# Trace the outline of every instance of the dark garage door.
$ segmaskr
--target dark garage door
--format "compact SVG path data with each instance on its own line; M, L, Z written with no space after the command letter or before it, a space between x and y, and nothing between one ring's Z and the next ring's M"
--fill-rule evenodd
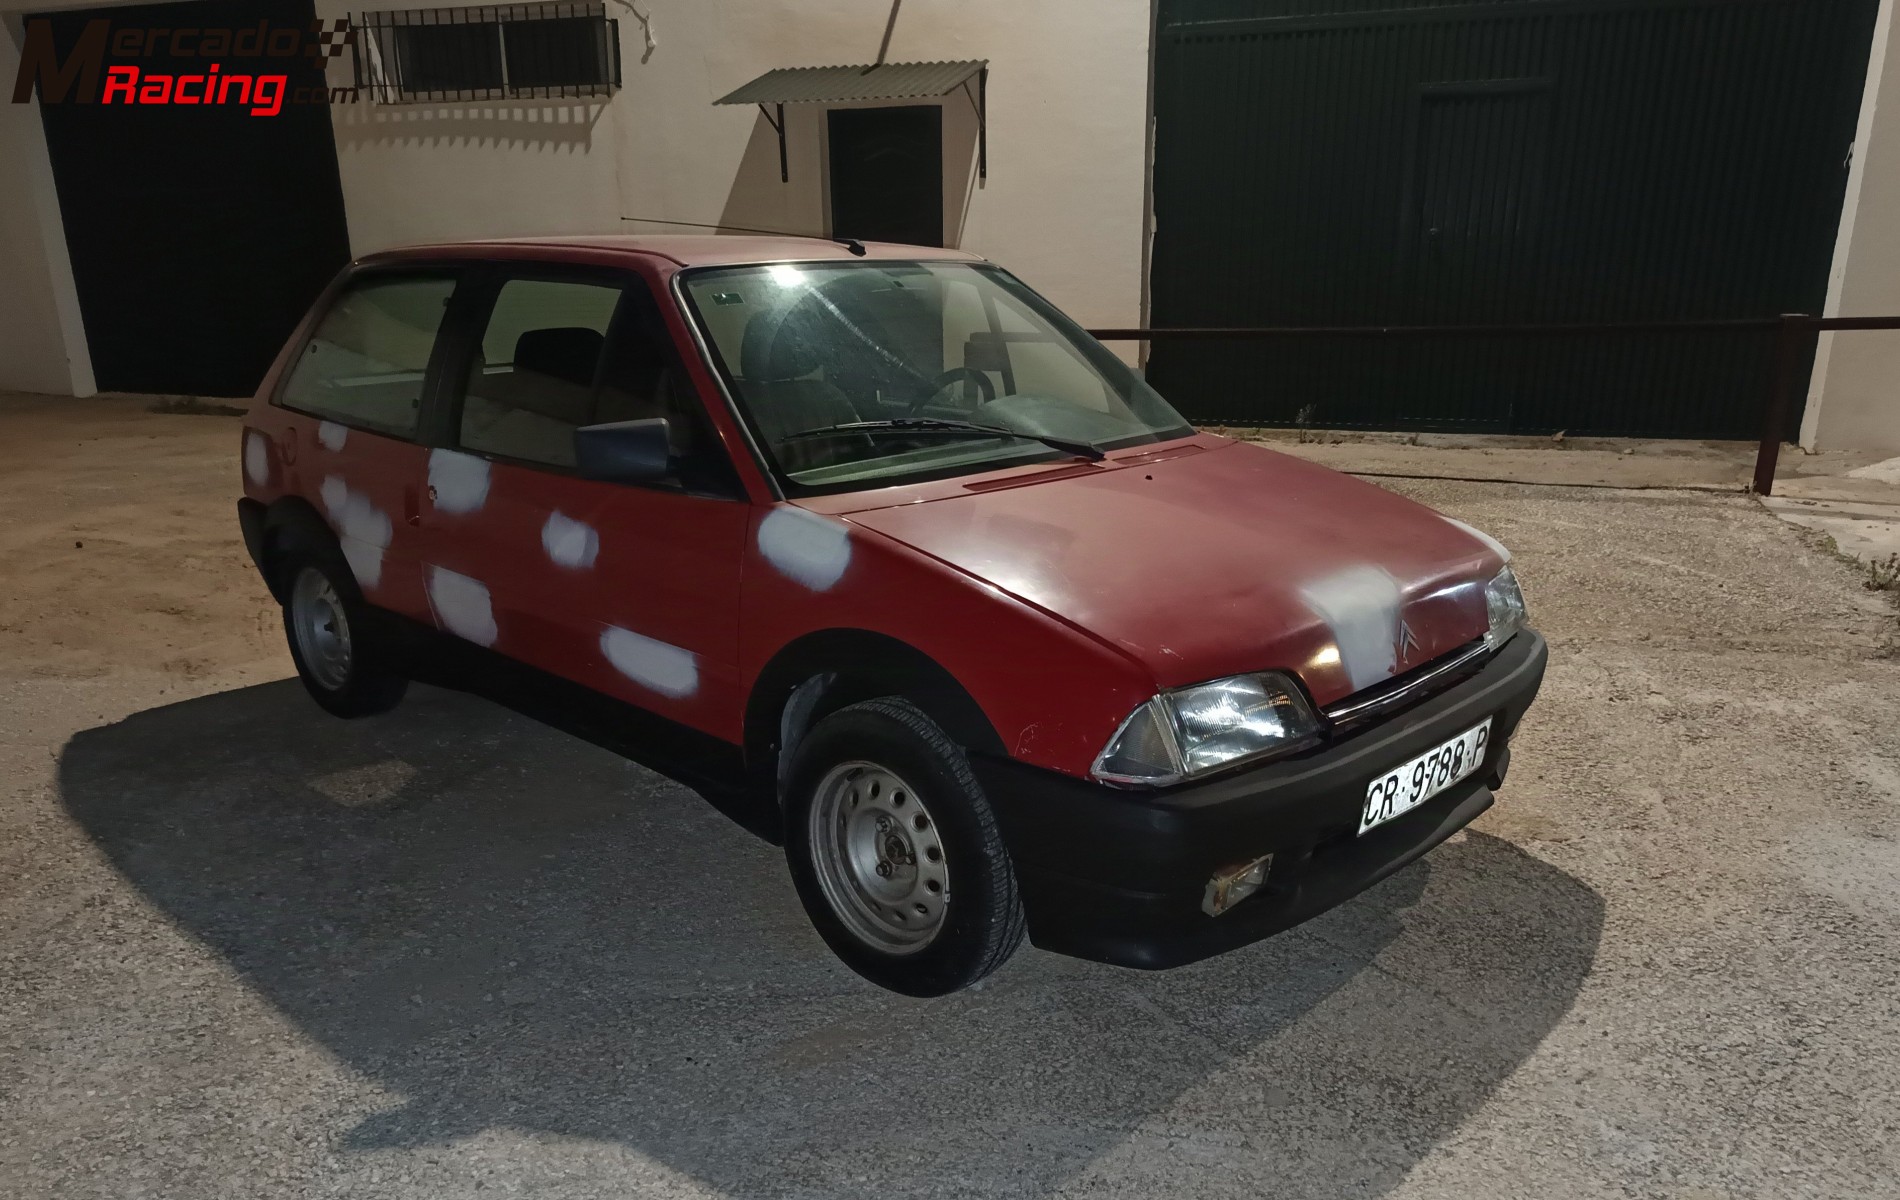
M70 101L41 107L81 312L100 389L235 397L250 395L312 299L349 257L335 144L327 105L285 103L277 116L255 116L239 105L182 106L75 103ZM114 33L128 29L289 29L299 32L299 52L279 57L222 59L221 71L286 73L290 90L321 87L322 77L300 46L314 18L312 0L206 0L63 12L50 16L62 59L92 19L110 20ZM212 59L173 56L169 37L151 57L106 60L168 75L205 73Z
M1823 301L1876 0L1505 0L1456 6L1404 0L1164 0L1157 46L1153 322L1156 326L1620 322L1817 312ZM1765 393L1767 335L1726 333L1385 342L1156 343L1149 374L1171 400L1202 422L1494 432L1754 437Z
M833 236L931 246L943 245L943 182L942 107L932 105L830 110L827 116Z

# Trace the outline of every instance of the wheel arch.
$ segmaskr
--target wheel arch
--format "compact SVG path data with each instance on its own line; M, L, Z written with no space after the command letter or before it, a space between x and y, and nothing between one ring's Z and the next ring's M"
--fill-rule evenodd
M855 628L836 628L805 634L779 650L760 672L748 696L744 725L744 752L748 771L776 797L788 751L819 720L845 706L881 696L901 696L917 706L961 746L978 753L1004 755L1004 743L981 706L951 672L922 651L891 636Z
M272 596L281 604L287 602L286 584L279 569L284 548L292 539L301 536L335 547L339 545L335 533L313 505L301 496L292 495L279 498L267 506L264 515L259 566Z

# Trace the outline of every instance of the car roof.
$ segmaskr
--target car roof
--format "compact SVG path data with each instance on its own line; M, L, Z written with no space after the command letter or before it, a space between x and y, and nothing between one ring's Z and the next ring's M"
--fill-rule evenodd
M579 234L476 240L404 247L372 255L376 262L442 256L481 258L484 250L498 251L497 257L515 258L522 249L560 249L653 256L667 259L682 267L723 266L793 261L937 260L984 261L980 256L958 250L872 241L862 242L863 255L856 254L841 242L816 237L696 234Z

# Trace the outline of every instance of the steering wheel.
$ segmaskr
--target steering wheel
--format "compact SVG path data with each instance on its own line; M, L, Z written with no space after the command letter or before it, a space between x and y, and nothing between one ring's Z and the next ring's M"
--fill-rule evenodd
M977 404L969 407L972 412L982 404L996 400L996 387L983 372L967 366L957 366L945 371L935 380L931 391L910 406L908 413L913 415L926 407L955 383L964 380L974 381L981 396Z

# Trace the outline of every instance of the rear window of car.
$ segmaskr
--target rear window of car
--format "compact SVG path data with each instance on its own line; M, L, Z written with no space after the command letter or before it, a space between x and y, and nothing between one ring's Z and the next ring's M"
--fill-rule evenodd
M291 370L279 400L284 406L345 424L402 437L414 437L418 426L426 371L457 279L452 273L377 274L352 281L324 316Z

